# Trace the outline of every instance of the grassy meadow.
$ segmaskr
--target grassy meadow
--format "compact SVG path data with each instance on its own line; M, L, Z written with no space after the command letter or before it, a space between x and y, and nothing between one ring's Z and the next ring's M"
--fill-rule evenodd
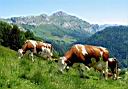
M92 70L93 71L85 71L84 73L84 77L82 78L81 79L78 71L75 65L74 65L72 69L71 67L69 71L62 74L58 71L58 66L56 62L53 62L42 59L44 58L34 56L35 60L35 62L32 62L30 58L26 55L23 59L18 59L17 54L18 53L14 51L4 47L0 46L0 89L128 89L128 75L124 74L120 76L122 76L122 79L117 80L107 79L109 80L99 79L99 73Z

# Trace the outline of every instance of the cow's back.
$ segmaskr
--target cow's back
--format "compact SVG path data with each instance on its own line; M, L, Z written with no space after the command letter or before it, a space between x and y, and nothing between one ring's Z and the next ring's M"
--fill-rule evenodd
M29 41L27 41L27 43L26 41L22 47L23 50L27 50L32 49L34 48L33 44Z
M103 58L103 60L106 61L108 60L109 54L107 49L102 47L103 48L100 47L89 45L75 44L77 45L72 46L70 50L66 52L65 57L66 57L68 61L75 62L80 62L87 63L87 64L91 62L91 58L95 58L97 62L98 61L99 61L102 56Z

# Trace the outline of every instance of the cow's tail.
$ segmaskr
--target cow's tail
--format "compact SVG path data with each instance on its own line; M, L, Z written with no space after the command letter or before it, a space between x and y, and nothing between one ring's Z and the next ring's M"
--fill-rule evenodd
M54 49L52 45L51 46L51 51L53 54Z

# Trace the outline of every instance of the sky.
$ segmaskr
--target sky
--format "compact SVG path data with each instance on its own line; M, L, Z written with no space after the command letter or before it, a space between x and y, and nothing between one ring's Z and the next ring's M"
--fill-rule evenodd
M79 17L79 18L84 20L92 24L115 24L128 25L128 0L0 0L0 18L5 18L17 16L22 16L37 15L44 14L42 13L49 15L58 11L63 11L71 15L73 15Z

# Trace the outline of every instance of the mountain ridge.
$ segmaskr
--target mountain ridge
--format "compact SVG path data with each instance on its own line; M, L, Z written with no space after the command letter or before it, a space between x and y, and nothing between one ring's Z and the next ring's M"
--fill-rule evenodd
M100 25L96 24L90 24L90 23L79 18L75 16L70 15L62 11L57 11L59 12L56 12L50 15L44 14L42 14L35 16L30 15L32 16L25 16L13 17L5 19L2 19L10 23L18 24L19 25L23 24L30 25L38 26L42 24L54 24L54 25L68 29L72 29L75 30L73 29L77 30L75 29L80 30L78 29L82 30L86 30L84 31L87 32L91 34L93 34L100 30L104 30L102 29L100 29Z

